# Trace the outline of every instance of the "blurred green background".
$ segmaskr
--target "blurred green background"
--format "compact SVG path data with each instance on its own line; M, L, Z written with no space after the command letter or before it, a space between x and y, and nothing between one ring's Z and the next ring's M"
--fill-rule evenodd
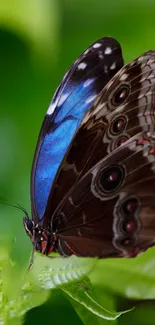
M1 152L0 159L0 197L8 202L19 203L27 209L30 215L30 172L35 146L42 121L55 90L69 66L89 45L99 38L105 36L113 36L121 43L126 63L142 53L150 49L155 49L155 2L151 0L108 0L26 0L1 0L0 5L0 148ZM0 206L0 244L2 252L11 249L14 235L17 239L15 245L15 257L21 265L27 263L31 248L31 244L23 229L22 212L12 208ZM73 308L61 293L56 291L44 306L36 308L27 314L25 324L51 324L55 322L59 324L82 324ZM151 324L155 315L153 302L140 302L134 311L121 317L117 324L144 324ZM129 301L119 298L120 307L127 305ZM116 297L120 294L115 292Z

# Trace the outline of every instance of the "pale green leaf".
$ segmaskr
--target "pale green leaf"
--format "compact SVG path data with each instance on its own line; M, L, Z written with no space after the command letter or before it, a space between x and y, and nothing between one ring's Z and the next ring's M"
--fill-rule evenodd
M71 283L71 284L65 287L64 285L63 289L66 294L67 294L74 300L84 307L93 314L105 320L112 321L116 320L119 317L123 314L130 311L132 309L119 312L110 311L105 308L99 304L94 296L93 290L90 281L86 279L76 284L75 286L75 283Z

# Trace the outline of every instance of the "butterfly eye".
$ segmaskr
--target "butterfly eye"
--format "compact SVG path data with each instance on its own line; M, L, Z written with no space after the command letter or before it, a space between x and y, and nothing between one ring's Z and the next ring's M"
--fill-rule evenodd
M26 231L30 237L31 236L33 235L34 224L32 220L28 218L25 218L24 223Z
M128 217L133 216L136 212L139 206L139 203L137 198L131 198L127 200L123 203L123 204L121 208L121 210L123 214L124 215Z
M125 175L124 168L121 166L111 166L107 168L100 174L100 186L102 187L102 191L107 192L111 192L115 191L118 187L120 187L124 179L124 173Z
M130 92L130 88L129 85L125 84L124 84L122 85L121 86L121 87L117 89L115 93L113 95L112 99L112 103L114 106L118 106L122 104L126 101L128 97Z
M120 116L116 118L112 123L110 129L112 134L117 135L123 132L126 126L127 121L126 120L125 116Z

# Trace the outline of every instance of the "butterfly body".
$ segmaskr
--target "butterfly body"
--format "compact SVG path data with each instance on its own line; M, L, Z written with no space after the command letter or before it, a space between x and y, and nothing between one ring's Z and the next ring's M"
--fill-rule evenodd
M31 181L32 221L27 216L24 221L25 228L37 250L47 255L54 250L65 256L74 254L81 256L113 257L118 256L135 256L155 244L155 206L153 194L155 190L155 130L154 125L155 99L154 95L155 85L155 51L149 51L125 66L123 60L119 43L111 38L103 38L95 43L86 50L72 66L62 82L56 93L45 117L39 137L33 164Z

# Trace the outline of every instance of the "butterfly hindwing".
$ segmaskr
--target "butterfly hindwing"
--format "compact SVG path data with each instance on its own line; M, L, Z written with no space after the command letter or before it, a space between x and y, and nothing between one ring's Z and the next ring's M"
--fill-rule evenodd
M92 45L77 59L63 79L50 105L44 120L39 137L34 159L31 177L31 196L33 219L36 222L42 222L43 217L46 207L52 185L57 172L63 158L70 144L72 139L86 112L95 98L106 84L123 65L123 61L120 44L116 40L107 37L99 40Z
M72 189L61 205L54 218L53 223L57 224L58 230L58 249L61 254L67 255L76 254L82 256L97 256L101 257L120 256L133 256L155 244L155 223L154 219L155 211L154 195L155 189L155 133L151 134L148 127L148 132L141 132L130 139L120 147L103 159L85 174Z

